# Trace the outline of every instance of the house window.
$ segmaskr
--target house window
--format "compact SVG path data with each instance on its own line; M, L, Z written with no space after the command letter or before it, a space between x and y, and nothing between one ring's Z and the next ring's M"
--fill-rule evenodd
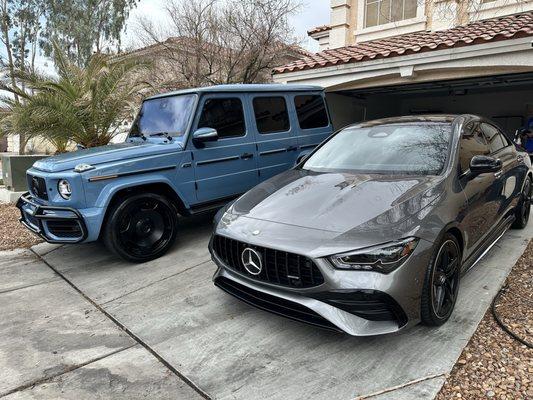
M412 18L416 18L417 0L365 0L365 27L370 27Z

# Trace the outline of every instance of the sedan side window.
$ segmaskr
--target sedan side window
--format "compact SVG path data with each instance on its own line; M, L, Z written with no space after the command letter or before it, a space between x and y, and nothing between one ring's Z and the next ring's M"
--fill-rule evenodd
M201 116L198 124L198 128L206 127L216 129L220 139L245 135L246 129L242 101L238 98L213 98L207 100L204 104Z
M469 169L471 159L477 155L488 155L492 152L487 144L479 123L470 123L465 129L460 140L459 160L460 166L460 172L463 173Z
M482 123L482 129L484 133L492 153L496 152L507 146L507 142L506 140L497 128L491 125L486 123Z

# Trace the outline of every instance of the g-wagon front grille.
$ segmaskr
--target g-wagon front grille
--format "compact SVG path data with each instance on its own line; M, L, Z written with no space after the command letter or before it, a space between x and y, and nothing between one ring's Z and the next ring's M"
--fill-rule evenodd
M28 186L32 194L37 197L46 200L48 200L48 195L46 187L46 183L44 178L30 175L28 174L27 176Z
M252 245L219 235L215 235L213 239L213 247L214 251L230 269L257 280L283 286L297 288L307 288L317 286L324 282L324 278L315 263L307 257L292 253L267 248L259 246ZM258 275L252 275L244 266L242 260L242 253L247 248L251 248L261 255L262 263L262 269Z

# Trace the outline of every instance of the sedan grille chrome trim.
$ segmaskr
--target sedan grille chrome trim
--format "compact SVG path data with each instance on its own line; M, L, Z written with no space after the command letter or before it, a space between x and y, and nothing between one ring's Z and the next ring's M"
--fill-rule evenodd
M219 235L215 235L213 239L213 250L229 269L255 280L282 286L294 288L308 288L318 286L324 283L324 278L317 266L312 260L304 256L292 253L272 249L259 246L255 246ZM246 248L251 248L261 254L263 267L258 275L249 274L242 262L241 255Z

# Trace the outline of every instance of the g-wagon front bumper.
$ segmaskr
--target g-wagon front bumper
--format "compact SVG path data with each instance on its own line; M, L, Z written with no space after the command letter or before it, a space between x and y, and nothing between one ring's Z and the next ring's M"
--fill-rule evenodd
M46 241L50 243L78 243L87 239L88 233L84 218L78 210L67 207L58 207L39 204L28 191L20 197L16 205L19 209L21 213L20 222L27 228L41 237Z

